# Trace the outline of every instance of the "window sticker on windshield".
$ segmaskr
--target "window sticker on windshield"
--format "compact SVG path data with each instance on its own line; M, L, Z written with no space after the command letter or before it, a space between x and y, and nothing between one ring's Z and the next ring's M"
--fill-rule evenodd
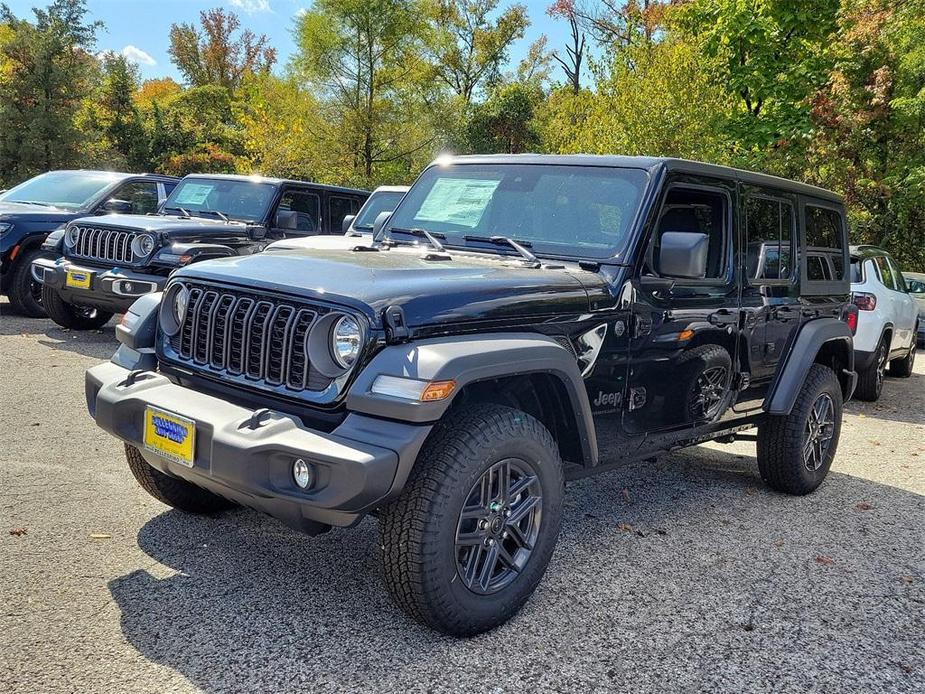
M212 185L206 184L186 183L181 188L174 201L179 204L202 205L215 187Z
M440 178L435 183L415 216L415 220L448 223L473 228L478 225L491 198L501 179L493 180L454 178Z

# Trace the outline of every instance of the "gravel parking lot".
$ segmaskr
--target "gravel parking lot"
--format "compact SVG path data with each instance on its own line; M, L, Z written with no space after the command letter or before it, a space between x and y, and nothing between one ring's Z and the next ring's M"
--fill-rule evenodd
M421 628L391 604L380 582L375 522L311 539L251 511L238 510L213 519L186 516L157 503L136 485L125 464L120 443L97 429L84 410L83 372L115 350L113 326L89 335L66 332L47 321L14 317L0 305L0 692L191 691L582 691L925 691L925 358L911 379L889 379L879 404L849 404L835 467L820 491L803 499L768 492L758 477L753 443L709 444L570 485L560 544L543 583L521 614L496 632L459 642Z

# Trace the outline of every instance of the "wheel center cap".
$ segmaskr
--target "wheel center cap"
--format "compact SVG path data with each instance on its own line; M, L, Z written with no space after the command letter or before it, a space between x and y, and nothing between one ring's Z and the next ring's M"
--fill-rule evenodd
M504 524L502 518L498 517L494 517L490 522L490 529L493 534L499 534L503 530Z

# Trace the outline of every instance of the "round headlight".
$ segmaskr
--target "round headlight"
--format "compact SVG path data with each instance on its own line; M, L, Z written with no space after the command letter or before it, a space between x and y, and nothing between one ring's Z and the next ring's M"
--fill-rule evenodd
M72 227L67 228L64 236L65 244L70 247L75 247L79 241L80 231L79 227L75 226L70 226Z
M141 234L136 236L132 243L132 250L135 256L140 257L146 257L152 253L156 245L156 239L150 234Z
M361 330L357 321L352 316L342 316L334 325L331 333L332 347L332 355L337 364L343 368L348 369L353 366L359 354L361 346Z
M173 315L178 325L182 325L184 321L188 306L189 300L189 290L184 286L174 294L173 307Z

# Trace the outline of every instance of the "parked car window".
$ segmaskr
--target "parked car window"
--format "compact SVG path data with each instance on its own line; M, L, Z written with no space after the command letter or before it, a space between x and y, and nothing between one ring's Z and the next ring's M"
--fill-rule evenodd
M863 276L863 260L855 258L852 258L850 265L850 279L851 283L861 283L864 281Z
M909 292L903 275L895 260L890 257L885 258L889 264L894 280L894 282L898 291Z
M909 293L914 294L925 294L925 280L921 280L903 275Z
M132 214L144 215L156 210L158 203L158 195L156 182L144 181L136 181L121 186L109 197L127 201L132 204Z
M709 238L706 278L713 279L724 277L726 269L726 254L729 236L727 226L727 197L719 192L676 188L669 191L662 209L656 235L655 252L653 257L658 258L659 239L665 232L692 232L705 234Z
M289 190L284 192L277 209L274 221L274 228L304 233L316 233L320 231L320 199L317 194L298 190Z
M375 193L361 209L359 215L353 223L353 227L358 230L368 231L372 231L375 220L382 211L390 211L394 210L398 203L404 195L404 192L394 191L382 191L384 192Z
M36 205L55 207L71 210L77 210L90 204L109 186L120 178L111 174L80 171L55 171L39 175L20 184L0 195L0 201L30 203Z
M836 210L812 205L806 205L806 246L809 248L829 250L828 256L834 260L836 256L840 258L845 244L844 232L841 215ZM844 270L841 260L833 263L835 274L834 280L843 280ZM808 253L807 275L809 279L814 279L810 273Z
M746 202L746 231L747 235L746 266L749 279L785 279L790 276L791 240L794 222L792 205L786 201L758 196L750 196Z
M182 209L194 215L206 217L219 217L215 213L219 212L233 219L252 222L263 221L276 189L275 184L255 181L221 178L196 177L181 180L165 203L164 209L170 211Z
M886 288L896 290L896 284L893 272L886 259L884 256L878 256L873 259L877 268L879 277L881 282Z
M808 279L816 281L827 281L832 279L832 273L825 256L817 254L808 254L807 261L807 275Z
M335 233L340 231L344 217L355 214L359 209L359 203L355 198L351 198L333 195L329 197L330 223L330 231Z
M482 242L465 240L465 236L503 236L530 243L534 253L584 257L607 258L618 254L626 241L627 231L634 218L647 178L645 171L630 168L557 165L539 166L515 164L460 164L429 167L395 209L389 228L421 228L446 235L446 244L469 247Z

